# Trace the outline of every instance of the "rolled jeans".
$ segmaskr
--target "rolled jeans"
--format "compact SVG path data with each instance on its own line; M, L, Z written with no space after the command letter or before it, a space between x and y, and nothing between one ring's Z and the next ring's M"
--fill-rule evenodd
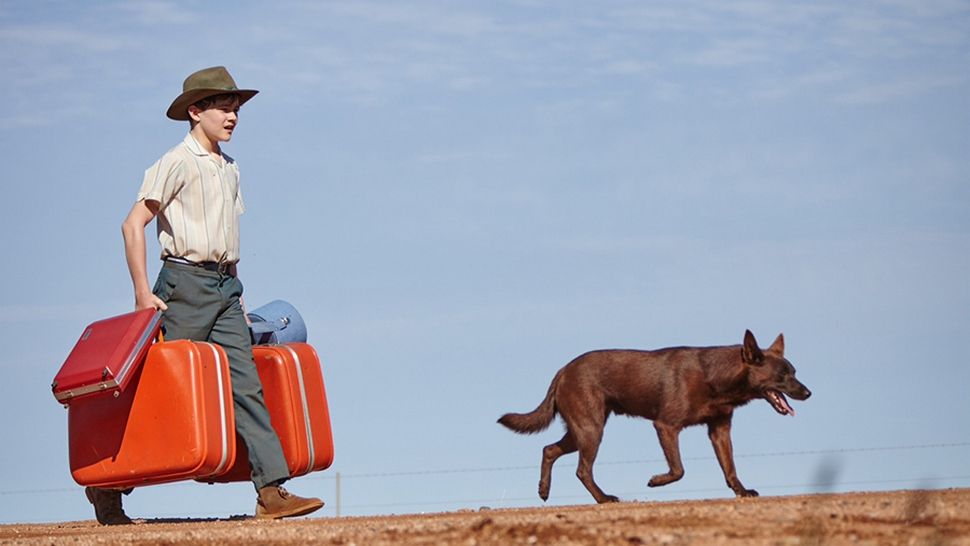
M236 431L248 448L252 480L257 490L267 485L279 484L289 478L289 471L278 436L272 427L252 353L252 341L240 299L243 292L243 285L237 278L191 265L164 262L153 291L168 307L163 316L163 330L166 340L185 339L215 343L224 349L228 357L234 406Z

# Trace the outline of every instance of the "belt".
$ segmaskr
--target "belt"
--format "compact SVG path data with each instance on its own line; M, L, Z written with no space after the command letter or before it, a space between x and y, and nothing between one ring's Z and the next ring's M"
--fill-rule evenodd
M164 258L165 263L166 262L194 267L214 272L224 275L231 276L231 272L235 262L218 262L214 261L196 262L180 257L169 256Z

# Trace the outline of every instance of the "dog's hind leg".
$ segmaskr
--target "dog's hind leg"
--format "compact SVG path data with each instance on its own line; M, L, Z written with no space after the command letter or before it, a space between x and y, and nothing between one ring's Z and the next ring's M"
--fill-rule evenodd
M575 450L579 451L579 460L576 473L577 477L598 503L617 502L619 498L604 493L594 481L592 467L597 455L606 422L610 413L603 392L590 388L582 381L570 383L565 379L560 384L557 393L557 408L566 425L567 435L572 438Z
M659 440L669 467L668 473L655 475L648 481L648 486L655 487L666 485L682 478L684 474L679 448L679 435L681 427L666 425L655 421L654 426L657 432Z
M568 429L561 440L544 448L541 466L541 472L538 491L540 497L544 502L548 499L551 483L551 469L556 460L563 455L577 451L576 443Z
M603 492L594 480L592 468L596 458L601 440L606 419L605 413L603 419L599 421L588 423L581 427L570 427L570 431L575 435L579 453L579 460L576 475L598 503L618 502L619 498L613 495L609 495Z

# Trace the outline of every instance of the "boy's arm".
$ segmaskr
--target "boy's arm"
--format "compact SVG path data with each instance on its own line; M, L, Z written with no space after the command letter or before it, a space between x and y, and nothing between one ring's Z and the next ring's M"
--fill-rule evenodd
M158 203L154 201L142 200L135 203L122 225L122 231L125 244L126 259L134 289L136 310L151 308L166 310L167 306L163 301L153 294L147 276L145 228L156 216L158 209Z

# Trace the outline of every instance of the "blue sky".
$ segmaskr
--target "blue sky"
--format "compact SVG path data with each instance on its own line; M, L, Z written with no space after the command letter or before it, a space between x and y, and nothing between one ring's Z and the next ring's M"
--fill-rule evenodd
M178 2L0 2L0 163L5 197L0 203L5 259L0 272L0 368L3 372L0 522L86 520L93 515L67 465L66 414L49 393L49 382L87 323L132 309L133 301L119 231L146 168L188 130L163 116L186 75L205 66L227 65L240 86L258 88L226 150L240 164L246 201L240 269L251 308L279 297L299 307L324 363L337 450L332 470L291 482L291 490L327 499L324 517L336 514L335 473L341 472L341 514L398 513L541 504L535 492L541 447L560 438L559 424L539 436L517 436L494 423L501 413L534 409L558 367L591 348L735 344L751 328L764 346L784 331L788 356L815 395L784 419L759 400L735 412L734 439L740 478L763 495L855 490L970 486L969 383L970 291L970 2L522 2L298 2L213 4ZM646 420L612 419L595 469L601 487L628 500L729 497L702 427L681 434L687 476L676 484L649 490L645 481L664 468L654 431ZM133 517L221 517L253 511L251 486L184 483L139 489L125 501ZM557 463L550 505L592 502L574 475L575 455ZM157 246L150 246L149 269L155 278Z

